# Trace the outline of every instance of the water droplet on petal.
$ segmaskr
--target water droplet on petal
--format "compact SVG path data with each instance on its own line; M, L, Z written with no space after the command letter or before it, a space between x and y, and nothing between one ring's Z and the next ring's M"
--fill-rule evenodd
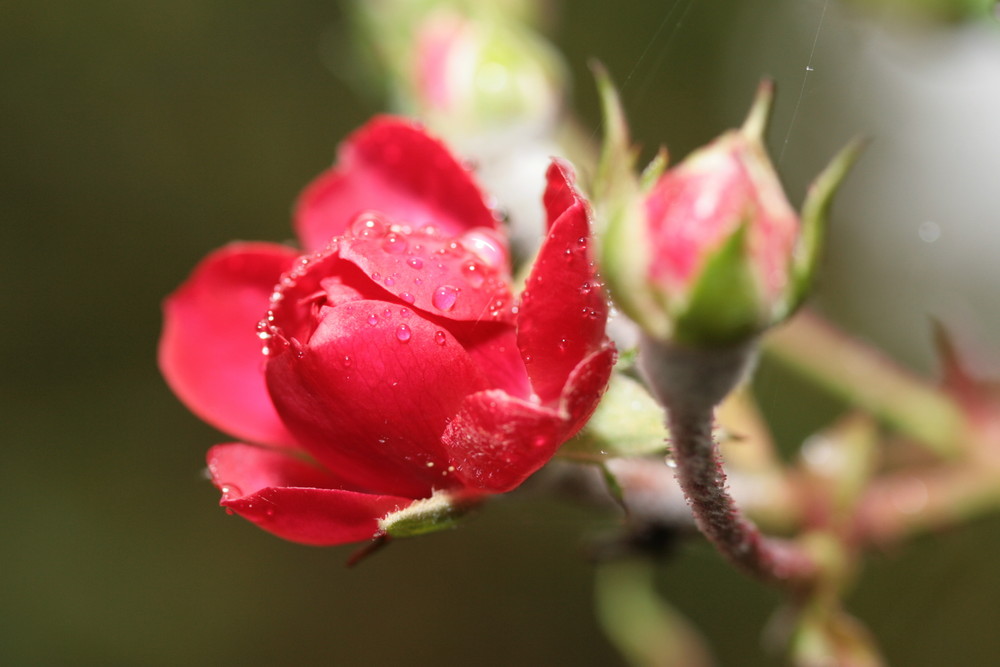
M403 307L400 311L400 317L404 319L409 318L410 314L411 314L409 310Z
M390 319L392 315L392 312L390 308L385 308L382 314L386 319Z
M407 262L409 266L413 268L418 270L423 268L423 260L418 257L410 257Z
M387 253L394 254L403 254L408 248L408 242L405 237L395 232L391 232L385 236L382 242L382 247Z
M386 231L388 227L386 223L377 215L369 212L359 215L351 225L351 232L356 236L364 238L368 238L382 236Z
M396 330L396 337L399 341L404 343L409 341L412 335L411 330L409 326L405 324L401 324Z
M442 285L434 293L432 297L432 303L435 308L444 311L448 311L454 308L460 290L454 286L448 285Z
M352 358L348 355L344 355L342 359L342 363L344 366L349 368L352 364Z
M223 500L230 500L236 497L241 497L243 494L239 487L233 484L227 484L222 485L220 488Z
M386 287L391 287L395 284L395 280L391 277L388 277L383 281Z
M411 293L407 292L403 292L399 294L399 298L406 303L413 304L415 300L415 298Z
M462 238L463 244L481 260L491 267L501 267L507 265L507 252L503 242L496 233L486 229L478 229L465 234Z
M435 332L434 337L435 342L439 345L444 345L447 339L446 334L442 331L439 330Z
M372 312L367 319L368 323L372 326L375 326L378 322L378 318L377 314L373 313Z
M473 288L477 289L483 285L485 278L483 267L473 261L463 266L463 274L466 279Z

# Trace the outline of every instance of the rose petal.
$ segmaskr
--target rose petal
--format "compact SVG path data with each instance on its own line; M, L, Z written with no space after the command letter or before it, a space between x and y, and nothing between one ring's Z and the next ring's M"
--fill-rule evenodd
M487 320L512 322L512 296L505 267L495 267L488 264L454 237L426 231L396 231L382 220L377 220L378 227L366 227L365 223L374 222L362 217L357 235L351 234L341 242L341 256L355 264L377 284L396 296L402 301L433 316L457 320Z
M459 413L449 424L442 439L448 450L449 461L457 476L471 487L498 493L509 491L521 484L527 477L545 464L564 441L568 425L567 420L556 411L533 403L512 397L499 390L491 390L471 395L465 400Z
M467 169L463 167L440 141L427 135L419 126L408 120L390 117L378 117L351 136L340 148L337 166L321 174L301 195L296 208L296 229L303 244L309 250L321 249L332 236L341 235L358 215L368 210L376 210L399 222L405 222L416 227L432 223L448 235L457 235L476 227L497 228L497 221Z
M429 494L431 489L454 486L447 475L441 475L446 461L440 439L448 419L457 412L464 397L489 385L466 351L447 330L408 308L380 301L352 301L330 309L306 345L298 350L290 349L270 358L267 369L268 388L285 423L316 458L359 487L367 490L417 497Z
M412 503L413 499L395 496L370 494L343 487L343 482L334 475L280 451L238 443L214 446L206 456L213 482L223 493L221 505L270 532L288 540L315 545L333 545L369 539L377 533L379 519Z
M223 431L250 441L272 444L293 444L295 440L284 427L272 404L264 383L262 341L257 337L256 326L267 310L269 298L282 272L289 268L297 253L286 246L262 243L236 243L218 250L203 260L185 283L164 302L164 326L158 349L158 358L161 371L175 394L198 416Z
M512 396L529 400L532 393L531 384L527 374L525 365L517 345L516 331L513 327L483 323L463 323L450 329L488 379L489 387L503 390Z
M550 229L557 219L568 209L579 201L580 197L575 187L575 173L570 163L554 158L546 172L546 189L543 195L543 201L546 212L547 228Z
M540 251L521 297L517 323L518 341L534 390L545 403L557 400L561 394L571 371L586 357L604 346L608 308L603 290L596 277L589 247L590 241L589 222L586 202L578 194L575 202L564 211L552 225ZM560 184L559 180L552 177L554 171L560 174L557 162L549 169L550 183Z
M569 427L565 439L573 437L586 423L596 408L606 389L617 358L617 353L613 346L609 344L586 358L572 372L567 382L562 398L563 412L569 416Z

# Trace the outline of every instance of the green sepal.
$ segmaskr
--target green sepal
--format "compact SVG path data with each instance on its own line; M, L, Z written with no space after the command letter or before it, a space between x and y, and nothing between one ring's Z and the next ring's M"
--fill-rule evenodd
M627 122L622 104L608 72L601 63L594 61L591 66L598 92L601 105L604 134L594 187L594 196L598 199L614 198L614 193L623 189L627 190L638 189L638 184L634 174L636 151L631 145Z
M800 236L792 257L790 268L791 283L789 293L781 310L774 315L777 321L785 320L800 307L812 290L818 272L832 198L850 169L857 160L868 142L862 138L856 138L838 153L810 185L802 210Z
M452 528L464 517L475 504L468 499L457 497L445 491L436 491L431 497L418 500L400 510L390 513L378 521L380 533L392 537L410 537Z
M559 456L576 461L599 461L617 457L631 457L665 453L667 449L668 432L665 427L665 414L663 409L638 381L620 372L614 372L606 392L584 430L560 449Z
M601 102L604 125L604 139L593 191L593 202L597 213L596 218L607 226L599 236L601 240L600 256L603 276L617 306L648 333L663 338L669 337L671 325L667 314L647 286L647 268L652 260L646 235L647 223L644 204L643 184L635 173L636 151L630 144L628 129L620 99L604 67L595 62L592 66ZM654 174L666 166L664 152L661 160L655 160L649 173Z
M674 340L682 344L698 347L725 346L747 341L772 323L762 312L762 299L749 254L748 242L748 221L743 221L733 234L713 253L707 259L685 304L675 316Z
M646 167L643 171L639 179L640 185L640 189L644 194L649 192L663 174L668 166L669 162L669 155L666 147L661 146L654 158Z
M774 95L774 82L769 79L764 79L759 84L748 115L740 129L740 133L752 140L762 144L770 116Z

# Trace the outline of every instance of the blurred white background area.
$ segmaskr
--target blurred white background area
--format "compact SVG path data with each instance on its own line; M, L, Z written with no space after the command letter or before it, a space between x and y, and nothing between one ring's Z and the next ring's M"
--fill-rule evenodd
M835 203L823 276L816 304L833 319L885 348L899 359L924 371L934 368L930 318L940 319L962 341L994 347L1000 333L1000 24L984 23L947 27L878 22L836 2L799 1L762 17L759 6L747 9L745 21L783 24L776 34L788 33L788 39L775 39L773 31L754 31L764 40L738 58L730 57L735 80L754 70L775 74L781 90L768 141L794 201L800 201L806 185L850 135L865 135L872 141ZM990 365L990 358L977 359L979 369Z

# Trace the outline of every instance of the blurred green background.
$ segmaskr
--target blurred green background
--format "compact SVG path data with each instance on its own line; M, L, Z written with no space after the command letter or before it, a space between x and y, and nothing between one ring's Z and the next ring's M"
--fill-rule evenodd
M154 367L160 302L207 252L233 239L289 239L289 206L300 188L331 161L336 143L379 108L347 87L342 8L333 0L257 3L216 0L0 2L0 219L3 225L2 434L0 572L0 662L6 665L208 665L213 664L620 665L594 621L587 541L613 528L614 514L521 492L500 500L459 530L398 543L351 571L342 566L352 548L316 549L285 543L222 511L202 474L204 450L224 437L204 426L173 398ZM700 0L617 2L567 1L550 35L564 49L576 77L575 99L586 127L600 131L586 59L601 58L621 85L637 139L649 148L666 141L677 157L741 120L760 75L773 75L780 91L770 140L793 201L834 151L856 133L873 134L875 143L841 197L820 307L917 369L930 370L928 312L971 326L999 352L996 185L1000 169L1000 36L995 21L947 29L872 23L827 0ZM1000 651L1000 517L991 517L874 557L848 603L877 635L892 665L992 665ZM662 591L707 635L721 665L773 664L761 649L761 635L777 597L729 570L697 540L660 568ZM786 450L832 414L829 401L765 364L757 383Z

